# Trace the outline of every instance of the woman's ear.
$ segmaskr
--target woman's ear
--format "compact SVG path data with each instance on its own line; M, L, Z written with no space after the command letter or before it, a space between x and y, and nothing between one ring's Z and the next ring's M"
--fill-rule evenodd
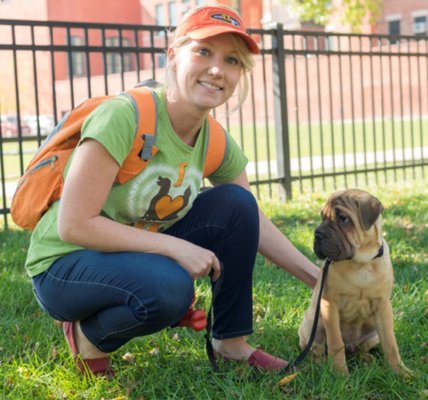
M175 52L173 48L172 47L168 47L167 51L167 55L168 61L171 61L175 56Z
M176 56L176 52L172 47L168 47L167 54L167 61L170 67L171 72L172 71L176 71L176 59L175 61Z

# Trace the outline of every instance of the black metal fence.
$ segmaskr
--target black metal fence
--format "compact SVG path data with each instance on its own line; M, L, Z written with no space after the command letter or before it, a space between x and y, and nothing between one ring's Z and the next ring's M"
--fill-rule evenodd
M270 30L249 30L260 43L261 54L256 57L256 66L250 77L250 93L242 107L231 113L235 99L220 109L215 110L215 115L234 136L249 158L248 175L258 197L290 197L298 191L330 190L341 187L366 185L399 180L425 178L428 162L428 37L365 35L284 31L280 25ZM15 185L26 164L44 137L63 114L88 97L119 92L149 77L162 81L164 77L165 50L169 40L169 31L167 27L107 24L0 20L0 209L5 227Z

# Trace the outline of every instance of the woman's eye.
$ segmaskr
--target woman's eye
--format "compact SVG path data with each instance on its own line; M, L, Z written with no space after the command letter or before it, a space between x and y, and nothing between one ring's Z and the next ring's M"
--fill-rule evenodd
M228 57L226 60L228 64L234 65L238 65L239 64L239 60L237 58L233 57Z
M198 51L199 54L204 56L209 54L209 50L205 48L199 48Z

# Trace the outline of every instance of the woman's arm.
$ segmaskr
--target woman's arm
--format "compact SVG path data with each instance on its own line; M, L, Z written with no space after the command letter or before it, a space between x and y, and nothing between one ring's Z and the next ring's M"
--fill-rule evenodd
M194 279L208 275L212 268L215 270L214 278L218 278L220 271L219 263L214 253L186 241L165 234L150 232L125 225L109 219L100 215L103 206L109 194L119 169L119 165L101 144L91 139L83 142L78 148L68 171L60 203L58 219L58 231L62 240L87 248L106 252L129 251L154 253L170 257L184 267Z
M310 287L313 288L320 274L319 268L315 265L299 251L273 223L263 213L259 208L260 223L259 252L270 260L275 264L296 277ZM250 186L245 170L236 178L230 182L241 186L250 191Z

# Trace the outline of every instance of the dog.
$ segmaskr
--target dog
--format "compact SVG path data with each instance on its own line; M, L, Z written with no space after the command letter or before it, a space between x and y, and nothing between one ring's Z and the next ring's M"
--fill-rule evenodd
M411 375L411 371L402 363L393 328L393 313L390 299L393 286L393 271L388 246L383 238L382 229L382 219L383 205L376 197L365 191L357 189L350 189L333 193L321 211L322 222L315 230L314 251L318 258L323 259L328 258L332 260L325 282L321 300L320 316L314 341L311 350L316 360L320 360L327 345L327 354L332 359L335 371L346 375L349 374L346 359L346 352L354 352L358 350L365 354L380 342L387 362L396 373L407 376ZM309 308L305 311L303 320L298 330L300 346L303 350L308 342L314 321L316 305L320 289L321 277L315 286Z

